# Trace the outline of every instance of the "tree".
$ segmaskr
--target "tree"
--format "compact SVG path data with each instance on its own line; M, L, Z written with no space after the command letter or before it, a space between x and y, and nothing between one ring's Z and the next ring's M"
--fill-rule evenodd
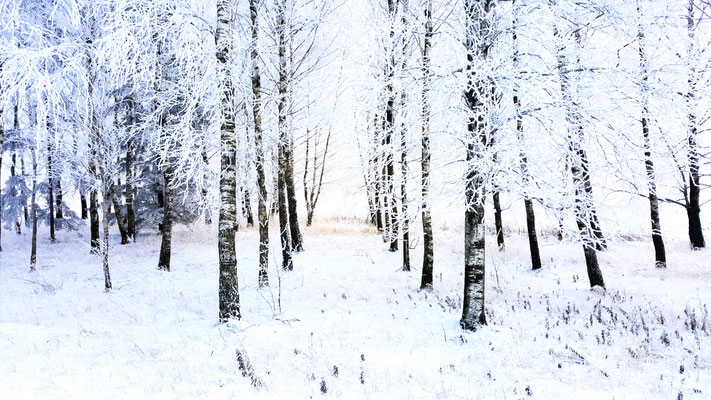
M325 145L322 153L319 158L318 146L321 138L318 129L314 136L313 165L311 171L309 171L310 151L310 142L311 136L307 129L304 175L303 179L304 191L304 196L307 212L307 226L311 226L313 222L314 212L320 196L322 188L332 131L330 127L326 136ZM309 172L312 173L309 181Z
M259 53L258 49L259 31L259 0L250 0L249 6L252 31L250 46L251 72L251 82L253 97L254 136L256 157L255 165L257 174L258 215L259 233L259 287L269 286L268 277L269 239L269 216L267 210L267 192L265 176L262 118L261 77L259 67Z
M695 36L697 27L695 13L697 7L704 7L702 11L709 6L708 2L692 0L688 0L687 15L687 27L688 35L687 50L689 61L688 90L685 96L688 109L688 133L687 137L688 151L688 192L684 192L688 220L689 236L692 248L699 249L706 247L700 216L700 193L701 189L700 158L698 139L699 133L699 122L695 108L696 92L699 88L700 82L700 72L696 70L695 62L699 57Z
M398 251L398 237L399 233L397 204L394 181L395 171L395 167L393 149L393 140L395 132L395 109L396 93L395 89L396 49L397 39L395 33L397 18L399 0L387 0L388 8L388 17L390 25L390 45L388 59L386 63L385 71L386 83L384 96L386 101L385 112L385 117L383 121L383 144L385 153L384 160L385 202L385 210L390 213L385 219L389 222L388 239L390 243L389 251L394 252Z
M219 267L220 271L219 282L219 318L223 323L232 318L240 319L240 310L235 242L235 226L237 217L236 200L236 159L235 116L233 104L233 92L230 65L232 45L233 25L233 9L231 0L217 0L217 20L216 39L219 80L221 91L220 101L221 117L220 140L221 144L220 205L218 243Z
M493 105L491 96L493 80L485 75L487 59L493 43L494 35L491 20L496 0L464 0L465 24L465 45L467 61L465 73L466 77L465 103L469 111L467 127L468 136L466 154L467 166L465 196L465 208L464 257L465 263L463 309L460 325L464 330L475 330L486 324L485 303L485 232L484 219L485 213L484 202L486 191L484 178L486 172L480 169L489 140L489 114Z
M579 103L574 97L571 86L570 70L572 69L568 60L565 47L559 40L556 51L561 94L566 107L568 134L566 138L569 153L568 160L574 188L575 213L576 223L582 240L588 275L591 287L598 286L605 287L596 252L600 245L595 211L592 204L593 200L588 157L583 145L585 134ZM575 43L579 46L581 35L578 29L573 32ZM557 25L554 30L555 38L562 38ZM556 5L554 0L552 0L552 5Z
M33 145L31 150L32 152L32 158L33 172L32 183L31 206L32 230L31 252L30 261L30 271L36 271L37 255L37 203L36 199L37 183L37 151L36 146Z
M276 20L278 55L279 74L278 87L278 122L277 126L278 134L278 173L277 192L280 236L282 251L282 269L287 270L293 270L291 231L289 221L289 210L287 202L287 184L289 141L287 126L288 75L287 66L287 37L285 13L286 9L286 0L276 0Z
M424 12L425 20L425 29L422 56L422 73L423 77L422 92L422 126L421 149L421 186L422 198L421 202L423 234L423 263L420 289L431 289L433 284L434 245L431 213L430 208L430 184L431 162L430 137L430 120L431 116L430 95L430 88L432 80L430 64L430 55L433 35L432 6L432 0L426 0Z
M649 68L645 46L645 33L641 21L637 25L637 39L641 79L639 84L641 95L642 111L641 125L642 129L644 156L644 161L647 179L648 195L650 210L653 243L655 251L655 264L657 268L666 268L666 252L661 230L655 168L652 156L652 148L650 136L649 87L648 83L649 79ZM642 10L637 0L637 11L641 16Z
M535 215L531 196L527 192L524 195L524 203L526 215L527 230L532 267L533 270L539 270L542 266L536 230ZM524 130L522 109L519 86L515 85L513 99L516 122L516 130L519 142L521 142L520 161L522 177L526 187L530 180L530 176L528 164L528 157L524 148ZM520 55L519 51L517 30L519 29L519 21L518 17L520 10L520 4L514 1L512 2L513 12L513 16L512 37L514 49L512 63L516 76L521 76L516 72L520 72Z
M406 16L409 11L409 0L401 0L402 5L401 10L401 56L402 58L400 68L403 82L400 95L400 133L401 137L400 146L401 186L400 190L401 218L400 224L402 235L402 242L403 262L402 271L411 271L410 260L410 222L408 206L408 197L407 192L409 167L408 169L408 143L407 139L408 131L405 117L407 102L407 94L404 82L406 79L405 72L407 69L407 59L409 55L408 37L407 33L408 23Z

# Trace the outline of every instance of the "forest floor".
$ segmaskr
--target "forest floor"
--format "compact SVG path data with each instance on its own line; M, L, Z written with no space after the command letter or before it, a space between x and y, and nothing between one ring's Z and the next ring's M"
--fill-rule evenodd
M89 255L86 237L65 233L52 245L41 232L37 272L28 273L29 237L3 232L4 251L0 257L0 399L118 398L183 399L486 399L568 398L585 399L707 399L711 397L711 277L710 250L691 252L684 243L668 243L669 269L654 269L650 243L616 242L600 258L608 292L590 291L579 244L542 238L543 270L529 271L525 237L509 236L505 253L488 247L487 288L488 326L474 333L460 330L463 261L462 233L452 229L437 232L434 291L419 292L421 249L413 250L413 272L401 272L401 253L389 253L379 237L368 227L349 221L326 221L305 230L305 252L296 255L294 272L282 273L278 268L277 251L271 259L270 288L257 289L257 234L254 228L238 233L238 259L243 321L222 325L217 323L218 263L214 231L206 227L180 228L174 232L172 272L157 271L159 235L143 234L135 244L111 247L113 290L105 294L100 258ZM248 357L261 386L256 388L239 372L237 350Z

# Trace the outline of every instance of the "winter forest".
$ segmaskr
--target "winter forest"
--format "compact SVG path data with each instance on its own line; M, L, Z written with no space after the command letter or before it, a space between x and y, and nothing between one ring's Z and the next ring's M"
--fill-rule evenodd
M711 232L711 1L695 0L0 0L0 398L387 399L707 399L711 394L711 265L707 243Z

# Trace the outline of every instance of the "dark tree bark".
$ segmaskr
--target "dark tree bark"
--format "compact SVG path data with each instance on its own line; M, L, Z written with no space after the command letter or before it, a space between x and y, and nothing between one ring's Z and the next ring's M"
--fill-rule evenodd
M253 95L253 109L255 144L257 179L258 200L259 246L259 287L269 286L268 275L269 231L269 216L267 210L267 191L264 164L264 155L262 125L261 78L259 67L259 56L258 49L259 27L258 0L250 0L249 4L250 10L250 17L252 28L252 37L251 50L250 54L252 71L251 79Z
M55 207L54 190L53 165L51 140L48 137L47 152L47 159L48 187L49 229L50 227L50 239L52 243L56 242L55 227ZM51 125L47 122L48 134L52 130Z
M311 204L309 200L309 187L308 180L309 172L310 150L310 138L311 132L307 127L306 133L305 156L305 162L303 178L304 197L307 214L307 227L312 225L309 219L309 215L311 214ZM366 173L365 177L365 181L366 189L368 200L372 210L370 195L369 184ZM314 169L316 166L316 161L314 161ZM314 157L316 152L316 149L314 149Z
M542 268L536 229L535 216L532 200L527 193L524 199L527 227L527 232L531 257L532 269L537 270ZM524 135L523 116L521 113L521 101L519 95L519 88L514 85L514 92L513 101L515 110L518 140L523 144L524 142ZM519 71L519 55L517 29L519 24L518 21L518 15L519 9L514 1L513 5L514 11L514 17L512 33L512 37L514 45L514 53L513 62L515 71ZM527 155L524 150L525 146L522 146L520 154L521 164L521 168L524 184L528 184L530 176L529 175ZM559 233L559 240L562 240L562 229Z
M396 95L394 85L396 61L395 56L395 26L397 15L398 4L399 0L388 0L388 9L390 21L390 40L393 45L390 51L389 60L386 64L385 75L387 79L385 90L386 101L384 125L383 127L384 137L384 179L386 196L385 207L385 211L390 214L385 216L388 235L387 239L390 244L389 251L394 252L398 251L399 222L398 217L397 201L395 195L394 177L395 173L394 157L392 143L395 130L395 106Z
M59 219L63 219L63 192L62 188L61 181L62 180L58 179L56 181L56 218Z
M243 214L245 215L247 222L247 226L254 226L254 220L252 211L251 198L251 193L248 189L244 191L242 203Z
M378 149L380 145L383 141L381 127L378 114L374 118L374 147L375 147L373 164L374 184L374 199L376 223L377 231L385 238L386 230L385 218L383 203L383 195L382 191L383 185L383 177L381 165L381 153Z
M110 195L114 210L114 214L116 219L121 238L121 244L123 245L128 244L128 234L123 218L122 211L117 194L114 186L110 187Z
M467 158L468 171L466 177L465 199L466 203L465 220L465 243L464 258L465 262L463 308L460 324L464 330L475 330L486 324L485 305L485 230L484 219L485 215L484 200L486 193L483 174L474 165L480 162L488 145L487 109L492 105L486 103L494 100L491 96L482 96L481 93L491 93L493 81L478 74L476 63L486 62L493 39L489 18L495 4L494 0L464 0L467 63L466 70L467 88L464 95L470 114L467 126L468 133Z
M408 211L409 202L407 194L408 175L409 171L407 156L408 154L408 147L407 136L408 130L405 121L405 114L407 99L406 89L402 88L400 98L400 130L401 140L400 144L401 184L400 191L401 215L402 248L403 262L402 271L411 271L410 258L410 240L409 229L410 221ZM407 67L408 47L407 38L404 32L408 24L406 16L408 11L408 0L400 0L402 4L401 17L401 22L403 31L401 39L402 52L401 71L406 71Z
M12 163L10 169L10 173L11 177L17 176L16 175L17 159L17 155L13 151L12 158L11 156ZM21 235L22 232L21 227L21 222L19 218L15 223L16 233L17 235Z
M556 50L557 60L560 84L563 100L567 107L566 111L569 130L567 141L569 153L569 166L573 181L576 223L582 239L587 271L591 287L598 286L605 287L601 271L599 267L596 251L601 244L595 222L596 217L593 208L592 201L593 201L587 155L582 146L585 134L579 108L579 103L574 100L572 91L570 87L570 74L564 72L570 67L565 52L564 45L558 44ZM554 28L554 37L561 38L557 27ZM580 40L580 33L576 32L576 41Z
M218 247L220 274L219 279L219 315L220 321L225 322L232 318L240 319L240 309L234 227L237 219L236 196L236 156L235 113L233 107L233 90L230 66L230 53L233 48L232 36L233 32L232 22L233 14L233 8L231 0L217 0L217 25L216 38L218 67L221 91L221 103L222 123L220 133L221 145L220 206Z
M285 146L284 151L286 169L285 174L285 181L288 205L289 223L291 243L291 247L293 251L300 252L304 251L303 244L303 240L299 225L298 219L296 197L296 193L294 181L294 168L293 145L293 140L289 137L289 143Z
M15 104L14 109L13 126L16 131L19 130L19 108L17 104ZM14 151L12 157L12 163L10 171L11 176L16 176L17 159L17 155ZM16 233L21 236L21 222L19 219L16 223ZM27 217L27 207L23 203L24 216L26 220ZM22 161L22 165L23 179L24 177L24 161ZM1 222L0 226L2 226Z
M282 268L289 271L293 270L293 265L291 244L286 195L285 173L284 173L283 168L279 168L278 177L279 184L278 191L278 198L279 210L278 208L279 220L280 236L282 252ZM280 166L285 163L283 154L280 150L279 154Z
M493 193L493 202L495 214L495 227L496 231L497 243L499 251L503 251L505 248L505 243L503 230L502 211L500 201L500 192L497 191Z
M26 228L29 228L30 224L29 212L27 204L25 199L25 201L23 201L23 215ZM21 153L20 159L21 163L21 168L23 177L27 177L25 166L25 162L24 157Z
M685 192L689 238L693 249L700 249L705 247L705 242L700 215L700 192L701 188L700 181L700 166L699 161L700 157L697 138L698 134L698 123L696 114L693 105L693 101L696 96L695 92L696 88L699 83L695 66L691 64L690 71L688 80L689 90L686 96L687 105L689 110L688 119L689 120L687 141L688 149L688 196ZM688 53L690 56L696 54L695 43L695 22L694 13L695 7L694 0L689 0L687 17L688 35L689 39L688 44Z
M128 123L130 131L129 138L126 145L125 164L126 183L125 187L126 211L127 234L135 243L136 239L136 229L134 203L135 190L134 189L134 145L132 136L133 134L133 127L135 123L135 105L133 97L132 95L128 100L129 111L128 112L129 119Z
M92 188L90 191L89 209L90 219L91 252L95 254L99 254L100 248L100 242L98 206L98 195L97 190Z
M282 250L282 268L285 270L293 270L291 233L289 223L286 187L287 163L288 163L287 156L288 138L287 131L287 103L288 85L286 48L287 44L286 39L285 0L279 0L277 4L277 17L276 24L278 32L279 81L278 84L279 100L278 107L278 129L279 133L278 154L278 184L277 189L279 220L280 224L280 234Z
M97 152L100 132L100 125L96 113L92 109L90 125L89 156L89 173L93 184L89 188L90 193L89 206L90 228L90 240L91 252L98 255L101 247L99 233L98 198L98 193L95 184L98 179L97 161L99 161ZM94 83L96 80L96 68L90 53L87 51L89 81L88 90L89 101L93 101ZM93 28L94 20L89 22L91 33L90 39L86 43L87 47L93 46Z
M162 235L161 246L159 255L158 270L170 271L171 259L172 236L173 216L173 198L172 177L173 175L172 168L166 166L164 173L164 198L163 217L161 233Z
M109 266L109 228L108 219L110 199L110 184L109 179L104 170L101 171L103 183L102 184L103 188L102 197L102 216L103 238L103 247L101 250L102 254L104 278L105 278L105 290L108 291L112 288Z
M423 263L420 289L432 289L433 283L434 244L433 237L432 220L429 195L430 191L431 156L430 145L430 124L431 108L430 104L431 72L430 66L431 62L430 56L433 32L432 11L432 0L427 0L425 8L425 32L423 46L422 68L423 74L422 99L422 127L421 150L421 172L422 209L423 243Z
M659 211L659 201L657 195L657 191L655 173L655 168L652 157L649 122L648 87L648 62L644 45L645 34L641 24L638 24L638 38L637 36L640 66L642 73L642 79L640 85L642 97L642 117L641 121L644 144L645 169L646 169L648 192L648 198L650 205L650 211L652 230L652 238L655 251L655 264L657 268L666 268L666 258L665 247L662 235ZM638 4L637 10L639 14L641 11Z
M79 189L81 190L80 195L81 216L81 218L84 220L88 219L88 206L86 197L84 192L83 189Z
M160 182L155 182L156 199L158 207L160 208L164 208L165 206L165 200L164 196L165 194L163 186Z
M36 200L37 182L37 151L36 146L32 146L33 181L32 182L31 208L32 226L32 241L31 246L30 267L30 271L36 271L37 249L37 232L38 228L37 217L37 204Z

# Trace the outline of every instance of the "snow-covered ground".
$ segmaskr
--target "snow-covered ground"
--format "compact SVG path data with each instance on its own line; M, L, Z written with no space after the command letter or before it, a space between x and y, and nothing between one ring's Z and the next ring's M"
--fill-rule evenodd
M172 273L156 271L160 237L153 234L141 235L137 244L111 247L111 268L114 290L104 293L100 259L89 254L86 237L62 233L57 244L50 244L42 231L39 247L38 272L28 273L29 238L3 232L5 252L0 257L0 399L116 398L187 399L303 399L312 398L355 399L475 399L480 398L711 399L711 266L709 250L692 253L684 243L668 242L669 269L655 270L650 243L618 242L600 256L608 292L590 291L579 245L542 238L543 271L529 271L525 237L509 237L505 253L488 248L487 299L489 326L473 334L459 329L462 285L462 234L455 228L437 231L435 291L419 292L420 248L413 251L414 272L399 272L401 255L388 252L379 237L367 227L350 221L326 221L305 230L305 252L296 256L294 272L280 273L276 251L271 260L270 289L257 290L257 235L253 229L238 234L239 272L243 320L226 325L217 324L217 254L214 233L206 227L178 228L174 235ZM238 368L237 350L247 355L262 386L255 389Z

